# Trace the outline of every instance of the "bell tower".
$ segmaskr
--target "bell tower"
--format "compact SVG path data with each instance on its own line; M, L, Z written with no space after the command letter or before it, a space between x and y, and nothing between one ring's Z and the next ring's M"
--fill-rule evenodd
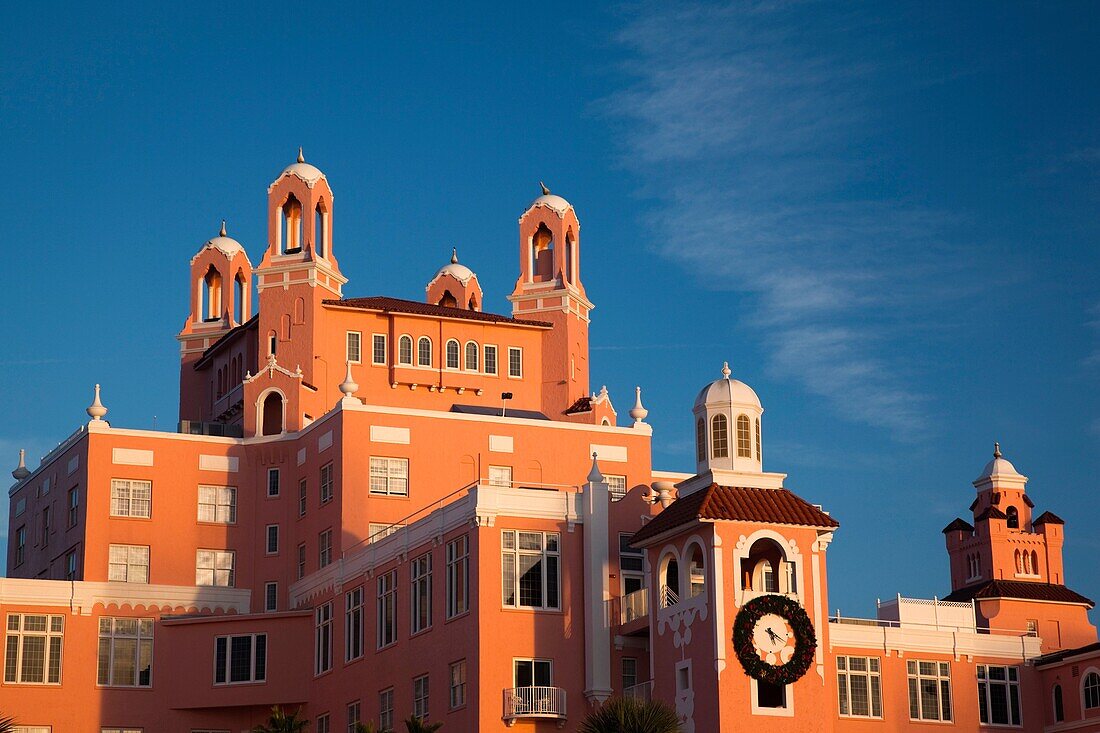
M554 328L544 335L542 357L542 408L546 414L556 419L578 400L589 396L589 351L588 336L590 313L594 306L587 298L580 276L580 222L571 204L542 185L542 195L535 199L519 219L519 245L520 273L509 299L513 304L512 315L518 319L551 322Z

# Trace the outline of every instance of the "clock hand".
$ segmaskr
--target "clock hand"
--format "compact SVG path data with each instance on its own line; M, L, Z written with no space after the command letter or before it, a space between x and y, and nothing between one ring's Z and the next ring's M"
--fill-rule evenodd
M780 638L770 627L765 630L771 640L779 642Z

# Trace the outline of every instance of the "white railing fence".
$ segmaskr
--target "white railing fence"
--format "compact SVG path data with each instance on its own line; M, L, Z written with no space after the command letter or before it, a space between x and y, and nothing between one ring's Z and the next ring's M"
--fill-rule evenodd
M631 698L647 702L651 700L652 696L653 680L639 683L623 689L623 698Z
M620 623L624 625L634 620L648 616L649 611L648 604L648 588L642 588L626 595L621 598Z
M566 692L563 688L540 686L527 687L507 688L503 690L504 713L503 718L510 719L525 717L535 717L566 718Z
M678 604L680 599L677 592L667 585L661 585L661 605L666 608Z

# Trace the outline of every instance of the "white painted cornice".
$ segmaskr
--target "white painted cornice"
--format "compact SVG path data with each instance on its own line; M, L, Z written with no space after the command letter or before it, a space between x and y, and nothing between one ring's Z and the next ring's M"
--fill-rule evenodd
M844 648L871 649L887 653L896 652L900 656L915 654L948 654L957 659L963 656L1011 660L1028 660L1041 656L1041 637L1025 635L1022 631L1019 635L978 633L972 632L909 627L885 626L830 622L828 628L830 649Z
M95 606L138 609L145 608L151 612L164 613L215 611L241 613L249 613L251 592L247 589L199 586L179 586L133 583L0 578L0 605L9 607L28 606L65 607L75 614L90 615Z

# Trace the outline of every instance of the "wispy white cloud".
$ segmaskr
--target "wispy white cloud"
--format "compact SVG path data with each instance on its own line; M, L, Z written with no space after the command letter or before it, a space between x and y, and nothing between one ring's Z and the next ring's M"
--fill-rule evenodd
M657 250L696 274L706 287L736 291L743 321L759 326L760 337L772 354L772 371L827 399L839 414L906 436L917 433L926 420L925 399L895 348L904 334L929 325L932 312L956 295L947 284L957 261L948 235L955 217L878 191L874 172L887 163L876 142L878 121L868 90L877 70L873 62L837 57L807 35L804 20L791 3L762 2L715 7L696 5L671 9L656 5L638 7L617 38L629 53L624 69L636 81L601 102L599 109L621 125L622 163L641 180L642 195L655 201L651 216ZM870 34L865 22L840 14L823 20L824 34Z

